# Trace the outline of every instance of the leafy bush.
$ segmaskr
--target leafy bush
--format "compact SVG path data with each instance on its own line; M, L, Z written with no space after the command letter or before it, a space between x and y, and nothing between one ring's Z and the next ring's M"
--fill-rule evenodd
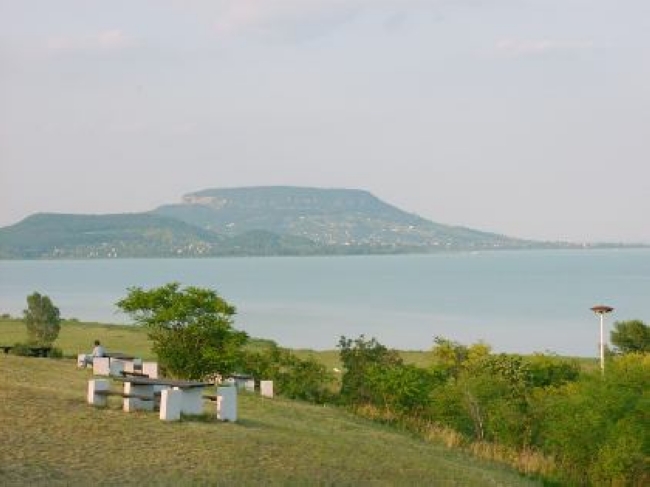
M344 370L342 377L340 396L343 403L353 405L372 404L377 402L376 397L377 395L367 378L371 368L380 366L388 368L393 366L402 365L403 361L395 350L390 350L381 344L374 338L367 340L363 334L358 338L353 340L342 336L339 341L340 357Z
M580 372L580 365L574 360L567 360L555 356L536 353L526 361L528 371L530 384L534 387L542 387L559 386L578 379Z
M29 344L25 343L15 343L10 351L10 354L18 356L31 356L32 352Z
M368 367L367 374L367 382L372 404L382 407L388 412L395 412L401 414L419 415L428 408L430 401L430 392L436 382L437 376L428 370L411 365L399 364L393 365L373 364Z
M293 399L298 399L318 403L324 403L332 400L331 385L334 379L332 374L328 372L325 366L312 358L301 359L293 354L290 350L272 344L260 351L250 351L245 354L243 367L245 371L260 380L274 380L274 391L279 395Z
M148 291L138 287L130 288L127 297L118 302L117 306L135 319L136 323L145 327L153 344L153 350L157 355L162 369L174 377L186 379L201 379L217 374L226 375L232 373L240 367L243 355L243 347L249 338L247 334L232 327L235 308L220 297L212 290L195 287L187 287L181 290L179 283L171 283Z
M64 357L64 355L62 350L63 349L54 347L49 351L48 356L50 358L54 358L59 359Z
M583 374L579 381L548 391L540 400L538 407L542 413L539 417L541 430L539 438L540 445L547 453L557 457L562 467L563 480L575 483L642 485L650 476L650 356L629 354L612 360L603 378L598 372Z
M405 365L385 347L362 336L356 340L340 339L341 360L345 368L341 393L345 403L355 405L361 411L373 410L377 418L387 418L407 426L414 421L440 428L452 428L479 447L493 451L508 451L521 458L544 458L549 461L538 462L547 477L563 485L650 485L650 355L641 353L613 356L604 378L599 371L583 372L577 362L552 355L538 354L529 357L507 354L491 354L489 346L479 343L469 347L437 336L432 355L434 366L428 370Z

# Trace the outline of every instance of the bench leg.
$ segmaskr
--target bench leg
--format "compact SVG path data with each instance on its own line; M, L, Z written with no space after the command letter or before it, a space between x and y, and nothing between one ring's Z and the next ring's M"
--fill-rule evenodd
M231 386L229 387L217 387L217 416L218 420L236 422L237 420L237 387Z
M142 362L141 365L141 370L143 374L144 374L150 378L158 378L158 363L156 362Z
M86 354L78 354L77 363L77 367L80 368L86 368L87 364L86 358Z
M88 403L97 406L107 406L107 397L103 395L96 394L97 391L108 391L110 388L110 381L103 379L96 379L92 380L88 380L88 384L87 399Z
M141 410L154 411L154 389L153 385L135 385L129 382L124 382L124 391L125 395L131 394L151 397L151 400L143 400L135 398L131 398L125 397L123 401L123 410L127 412Z
M203 401L202 392L203 392L201 387L196 387L198 388L182 389L182 402L181 411L183 414L194 415L198 415L203 413Z
M273 381L265 380L260 382L260 392L261 396L266 397L273 398L274 394L273 389Z
M111 376L118 377L120 376L125 367L125 361L118 359L111 359L109 363L109 373Z
M181 410L183 395L182 391L175 389L167 389L161 391L161 397L159 419L166 421L176 421L180 420Z

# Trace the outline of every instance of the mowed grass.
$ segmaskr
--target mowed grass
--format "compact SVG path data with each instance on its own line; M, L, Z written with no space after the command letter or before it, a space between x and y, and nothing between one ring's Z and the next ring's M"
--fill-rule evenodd
M106 347L108 351L117 351L136 355L145 359L155 358L151 351L151 345L144 330L140 327L125 325L117 325L68 321L62 321L59 335L54 344L55 347L60 348L65 356L74 357L80 353L91 353L95 339L99 339ZM13 319L0 319L0 345L13 345L18 342L26 342L27 336L25 324L21 320Z
M107 408L96 408L86 403L86 387L92 371L77 369L73 360L17 357L0 353L0 486L77 485L431 485L475 486L488 485L516 486L538 485L501 466L481 462L463 454L356 417L339 408L318 406L276 398L267 399L251 394L239 394L239 421L234 424L215 421L212 402L205 401L206 415L172 423L161 422L153 412L124 413L119 398L112 398Z
M151 350L151 345L143 328L137 326L94 323L71 321L64 321L61 325L61 330L54 346L61 349L66 357L75 357L80 353L88 353L92 350L94 340L99 339L106 347L108 351L117 351L136 355L145 359L156 359ZM0 345L13 345L27 340L26 328L23 322L17 319L0 319ZM330 369L341 367L338 350L315 351L304 349L293 350L296 355L302 358L312 357L323 363ZM431 365L431 355L423 351L399 351L405 362L424 367Z

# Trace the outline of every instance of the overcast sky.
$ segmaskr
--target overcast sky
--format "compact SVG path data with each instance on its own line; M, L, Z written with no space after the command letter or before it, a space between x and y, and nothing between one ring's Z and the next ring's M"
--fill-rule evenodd
M531 238L579 241L650 241L650 0L0 0L0 226L12 224L35 212L106 213L149 210L161 204L179 201L183 194L211 187L291 185L366 189L386 201L431 220Z

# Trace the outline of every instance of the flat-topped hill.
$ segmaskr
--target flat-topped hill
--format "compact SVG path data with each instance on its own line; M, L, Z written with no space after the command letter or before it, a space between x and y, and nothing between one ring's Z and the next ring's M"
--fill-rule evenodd
M530 245L530 242L465 228L438 224L402 210L383 201L366 191L350 189L331 189L275 186L245 188L209 189L185 195L181 204L163 206L155 210L156 214L172 217L225 235L236 235L252 230L263 230L278 234L306 238L324 247L374 250L418 250L517 247Z
M563 247L570 245L553 244L518 239L492 233L436 223L388 204L366 191L350 189L330 189L274 186L268 187L209 189L185 195L180 203L165 205L148 212L105 215L88 215L43 213L33 215L11 226L0 228L0 258L9 259L52 258L184 257L268 255L318 255L394 253Z

